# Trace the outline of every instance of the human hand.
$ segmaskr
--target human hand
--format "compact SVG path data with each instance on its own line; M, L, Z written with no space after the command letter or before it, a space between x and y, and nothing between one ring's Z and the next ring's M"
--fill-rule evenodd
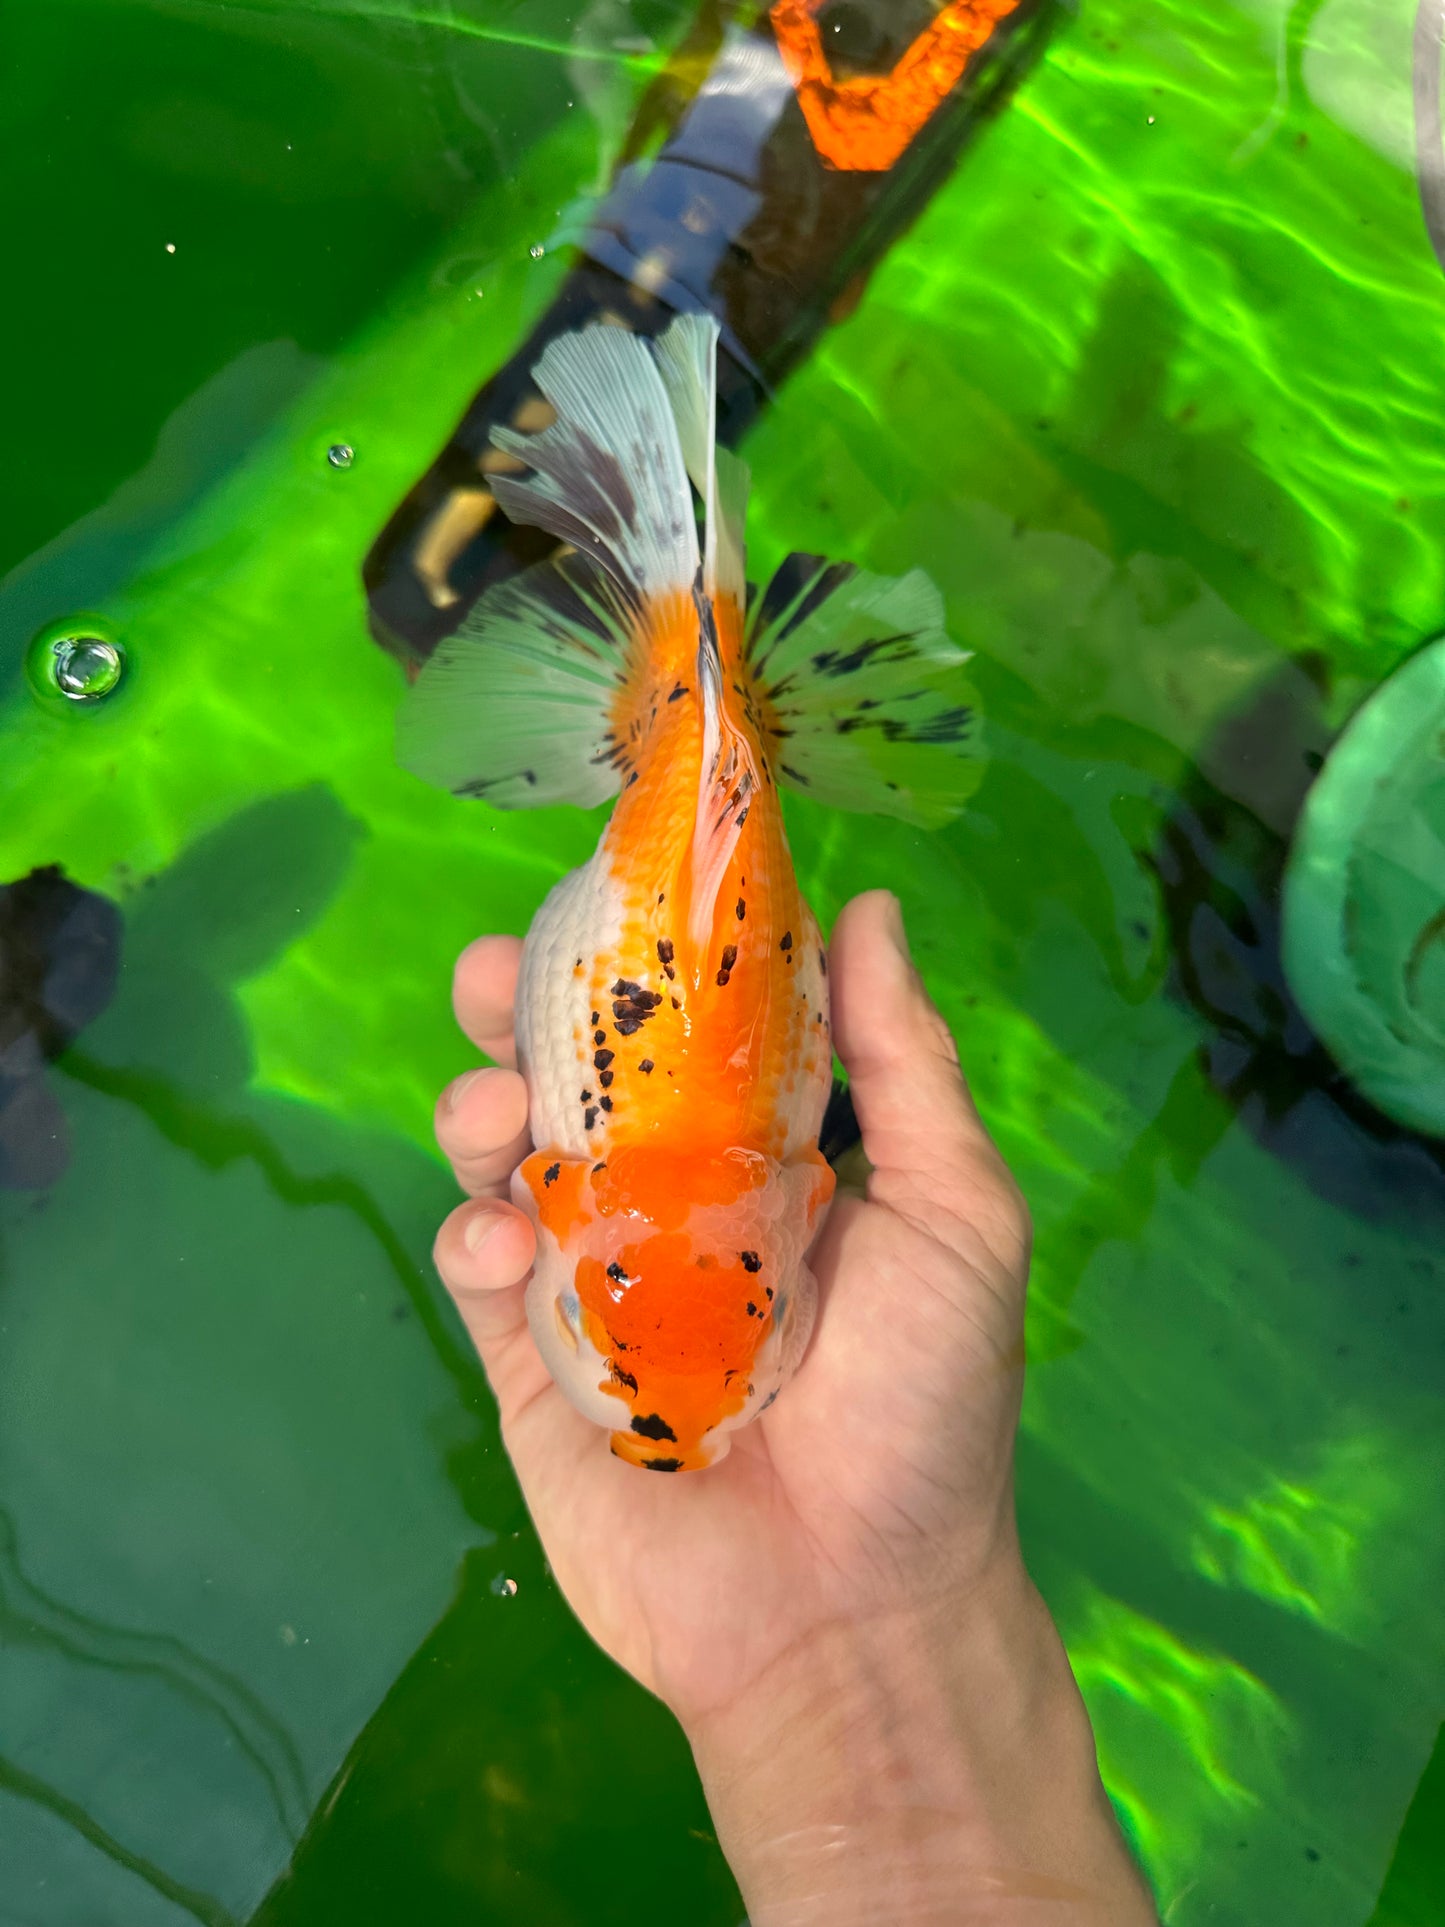
M530 1221L506 1200L509 1174L530 1148L525 1087L513 1065L512 1012L520 944L495 936L473 943L458 962L454 1001L463 1030L502 1067L467 1074L442 1094L436 1132L468 1196L437 1237L436 1260L477 1346L500 1407L502 1432L555 1575L582 1622L604 1649L675 1711L693 1742L725 1847L760 1923L883 1918L839 1909L857 1898L851 1843L876 1867L902 1852L899 1878L919 1879L918 1906L894 1919L992 1920L954 1903L1007 1904L1021 1927L1035 1899L1059 1922L1152 1920L1118 1910L1128 1872L1093 1773L1091 1740L1054 1634L1019 1560L1013 1520L1012 1449L1021 1395L1029 1222L1023 1199L970 1101L950 1035L909 960L896 900L874 891L844 908L829 949L834 1038L849 1077L870 1170L865 1196L839 1194L811 1255L820 1290L817 1332L794 1380L716 1468L677 1479L646 1478L611 1455L606 1434L576 1413L550 1379L529 1333L523 1298L535 1246ZM1043 1826L1021 1826L999 1788L1015 1785L1014 1756L1042 1740L1079 1786ZM811 1765L798 1777L796 1734L806 1732Z

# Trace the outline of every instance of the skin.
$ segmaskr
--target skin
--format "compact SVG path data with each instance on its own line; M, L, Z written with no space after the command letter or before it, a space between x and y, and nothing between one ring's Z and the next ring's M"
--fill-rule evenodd
M503 1435L556 1577L585 1628L612 1657L673 1710L690 1739L719 1834L757 1927L862 1927L863 1922L1149 1927L1157 1915L1118 1835L1097 1774L1091 1731L1054 1627L1022 1564L1014 1524L1012 1455L1023 1376L1023 1312L1030 1234L1025 1201L974 1110L951 1037L910 962L896 900L874 891L844 908L829 952L835 1044L849 1073L869 1170L865 1194L839 1195L813 1252L821 1311L810 1352L775 1407L741 1434L722 1465L683 1480L644 1476L611 1456L606 1435L575 1412L553 1385L530 1338L522 1300L534 1246L530 1222L505 1199L509 1174L529 1149L525 1085L510 1065L517 940L485 936L462 953L453 990L461 1028L501 1067L470 1072L447 1088L438 1106L437 1134L469 1199L444 1221L435 1254L499 1399Z

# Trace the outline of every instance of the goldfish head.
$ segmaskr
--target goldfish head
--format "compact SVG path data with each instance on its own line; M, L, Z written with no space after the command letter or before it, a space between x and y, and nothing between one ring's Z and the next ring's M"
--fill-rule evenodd
M615 1150L605 1163L533 1154L512 1181L514 1199L537 1223L538 1252L527 1304L531 1329L551 1373L578 1410L613 1432L613 1451L633 1463L655 1470L696 1469L717 1461L727 1451L729 1434L765 1408L802 1356L812 1324L816 1288L804 1256L833 1185L832 1173L816 1151L784 1164L758 1151L724 1147L679 1154L643 1146Z

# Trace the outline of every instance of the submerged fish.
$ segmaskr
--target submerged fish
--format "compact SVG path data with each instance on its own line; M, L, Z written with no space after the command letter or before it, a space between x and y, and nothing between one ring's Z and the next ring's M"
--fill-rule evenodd
M800 1360L814 1319L815 1285L806 1260L834 1187L818 1143L832 1067L824 945L793 873L776 784L789 783L824 803L934 824L955 813L972 784L974 713L934 585L918 571L894 580L794 556L750 609L743 569L747 468L715 441L716 322L688 315L654 343L598 325L549 344L534 374L555 418L540 433L494 432L514 472L492 478L505 512L574 546L488 594L422 671L401 721L401 760L426 779L507 808L620 797L593 858L552 889L525 940L515 1028L537 1150L514 1173L512 1195L538 1227L528 1320L552 1376L582 1413L610 1431L617 1455L653 1470L697 1469L723 1457L734 1431L765 1408Z

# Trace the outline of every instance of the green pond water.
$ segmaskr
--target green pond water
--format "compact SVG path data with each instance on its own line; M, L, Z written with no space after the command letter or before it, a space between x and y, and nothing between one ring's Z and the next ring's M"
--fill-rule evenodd
M358 568L376 531L559 284L578 200L601 187L634 103L692 6L549 0L48 0L3 18L7 293L0 608L0 882L53 862L124 912L123 974L111 1005L46 1073L70 1127L70 1165L48 1189L0 1191L0 1921L4 1927L669 1922L736 1927L743 1913L671 1719L592 1650L553 1588L502 1450L487 1389L428 1259L454 1190L430 1138L434 1092L470 1061L447 1008L452 957L479 930L523 931L548 886L592 848L598 819L567 811L508 817L423 789L391 757L401 673L368 637ZM964 818L937 835L790 804L798 869L825 926L852 891L887 883L1038 1225L1019 1489L1025 1539L1091 1709L1108 1786L1174 1927L1429 1927L1445 1918L1440 1398L1445 1375L1445 1207L1438 1147L1387 1127L1344 1092L1284 999L1276 969L1279 875L1299 799L1343 720L1445 617L1444 278L1421 221L1411 144L1411 9L1401 0L1080 0L1022 86L750 436L755 574L795 547L935 576L987 709L990 767ZM130 652L118 693L90 709L37 703L22 672L32 635L83 610L108 621Z

